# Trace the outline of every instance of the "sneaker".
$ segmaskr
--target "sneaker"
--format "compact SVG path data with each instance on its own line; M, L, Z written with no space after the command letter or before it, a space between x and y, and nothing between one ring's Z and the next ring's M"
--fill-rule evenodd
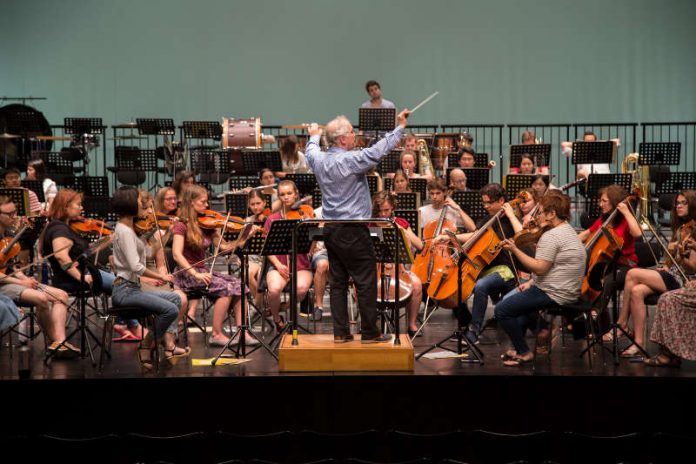
M347 334L349 335L334 335L334 343L346 343L354 340L354 336L351 334Z
M211 335L208 341L209 346L214 347L225 347L227 344L229 340L227 337L221 338L216 338Z
M318 307L313 308L312 319L314 321L321 321L323 316L323 309Z
M366 344L383 343L391 341L393 335L389 334L383 334L373 338L366 339L364 338L361 339L361 343Z

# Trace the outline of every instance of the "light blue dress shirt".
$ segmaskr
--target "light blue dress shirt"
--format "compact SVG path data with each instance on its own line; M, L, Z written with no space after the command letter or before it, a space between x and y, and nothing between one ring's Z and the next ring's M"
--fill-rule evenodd
M391 101L382 98L380 106L378 108L396 108L395 104ZM372 104L371 99L369 99L361 105L361 108L376 108L372 106Z
M320 136L311 137L305 148L305 155L308 163L315 175L322 193L322 207L323 217L327 219L366 219L371 217L371 199L366 174L374 166L398 144L404 131L400 126L391 132L387 133L384 138L372 146L358 151L347 151L338 147L332 147L326 152L322 152L319 146Z

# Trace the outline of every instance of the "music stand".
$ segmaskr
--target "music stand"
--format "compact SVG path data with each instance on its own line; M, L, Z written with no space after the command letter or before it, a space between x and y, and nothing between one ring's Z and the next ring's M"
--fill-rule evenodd
M289 255L290 281L289 279L290 291L290 321L286 324L285 328L276 335L271 341L270 346L275 346L277 341L279 343L285 333L292 329L293 337L293 345L297 345L297 297L296 293L297 289L296 280L297 276L296 261L297 253L303 253L299 249L305 249L304 254L309 251L310 244L306 228L302 228L303 233L295 235L295 226L298 220L276 220L272 222L262 249L258 254L262 256L283 255ZM293 241L300 245L295 247ZM293 249L299 250L294 254Z
M461 169L465 173L466 179L466 186L468 190L473 190L477 191L479 190L489 183L490 169L486 168L479 168L475 167L473 168L448 168L446 178L448 186L450 183L450 174L453 169Z
M670 172L664 181L656 184L656 195L669 194L673 194L685 190L692 190L696 189L696 172Z
M422 198L428 198L427 186L428 180L424 178L409 178L409 188L414 192L419 192Z
M481 195L478 191L465 191L461 192L454 192L451 196L454 201L471 217L474 222L483 217L487 216L488 214L482 204Z
M360 130L364 132L368 131L377 132L388 132L394 129L396 118L396 108L359 108L359 124Z
M233 350L236 358L244 358L258 349L263 348L277 360L278 358L271 348L258 336L250 330L249 323L249 318L247 312L247 302L244 293L240 300L241 308L241 323L236 333L229 339L227 343L222 349L211 361L211 365L215 366L217 362L226 350L231 349L234 339L238 337L238 342L237 349ZM247 239L243 247L238 250L241 255L240 266L241 288L246 290L249 281L248 270L248 255L259 255L264 247L265 237L261 234L257 234ZM248 333L260 343L247 353L246 348L246 334ZM249 235L253 224L246 224L239 235L242 239Z
M315 210L316 209L322 206L322 193L320 188L318 184L315 188L314 192L312 195L312 206Z
M314 174L306 173L301 174L287 174L285 180L292 180L296 185L301 195L313 195L317 186L316 178Z
M488 153L480 153L476 152L474 156L475 160L474 163L474 167L479 168L489 168L489 157Z
M631 192L632 178L632 174L628 173L623 174L589 174L587 182L585 204L585 208L588 218L595 219L601 214L598 205L592 200L597 198L600 189L614 184L619 185L625 188L627 192Z
M15 205L17 209L17 216L31 216L28 189L22 188L10 188L4 187L0 189L0 194L9 198Z
M681 142L641 142L639 145L639 157L638 164L641 165L655 166L666 165L679 165L680 161Z
M509 199L516 197L520 192L528 188L531 188L535 175L527 174L507 174L504 178L504 188ZM545 174L544 178L548 183L549 176Z
M394 216L402 218L408 221L409 225L416 235L420 235L419 211L416 209L394 209Z
M275 172L283 171L280 150L242 150L241 161L242 159L242 170L241 172L249 174L257 174L264 168L268 168Z
M73 189L84 194L86 196L108 198L110 197L110 193L107 176L84 176L80 177L76 177L73 184Z
M91 196L85 195L82 200L84 212L84 216L90 218L104 220L108 222L118 222L118 216L111 210L111 198L102 196ZM100 237L96 234L90 234L88 238L92 242Z
M613 159L614 150L616 149L614 142L610 141L575 141L572 145L572 150L571 163L575 165L580 164L610 164Z
M396 206L402 209L413 210L417 210L420 206L420 192L401 192L396 194Z
M175 135L175 128L173 119L163 118L136 118L136 124L140 135L149 135L153 136L164 135Z
M551 151L551 144L532 144L524 145L519 144L515 145L510 145L510 168L519 168L521 159L521 155L526 154L530 155L534 161L534 165L538 167L541 166L549 166L549 163Z
M378 177L374 175L366 175L371 198L378 190Z
M383 176L388 173L394 173L396 170L401 168L400 163L400 159L402 152L401 150L393 150L381 159L378 164L377 169ZM417 170L419 156L416 156L416 168Z
M183 134L185 139L207 139L220 140L222 135L222 127L220 123L216 121L183 121Z
M395 269L399 269L400 265L412 264L413 258L410 248L403 229L391 227L377 227L375 235L378 237L373 236L373 241L376 260L381 269L382 282L381 283L381 304L378 304L378 309L381 305L382 333L386 332L386 323L391 322L395 335L394 345L400 345L399 330L400 309L402 301L398 296L399 295L398 284L395 283L395 293L393 302L389 298L387 293L390 285L391 276L385 275L385 264L389 264L394 263ZM392 305L392 310L391 321L386 314L386 310ZM404 305L409 301L403 301Z
M243 192L239 193L225 193L224 198L225 211L229 211L232 215L237 216L244 218L247 216L248 206L247 202L248 198L247 194Z
M229 156L227 152L218 152L214 150L193 150L191 153L191 166L193 171L197 173L201 181L216 185L224 183L228 181L231 168Z
M25 180L21 180L21 185L25 188L34 192L36 195L40 203L45 203L46 201L42 184L42 182L37 180L29 180L23 179Z
M79 135L89 134L94 135L99 135L103 134L103 125L102 118L64 118L64 133L68 134Z

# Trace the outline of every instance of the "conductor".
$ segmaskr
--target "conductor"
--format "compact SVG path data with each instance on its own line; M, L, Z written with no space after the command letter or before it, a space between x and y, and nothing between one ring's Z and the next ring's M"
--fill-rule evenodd
M338 116L326 125L326 136L330 147L327 152L322 152L319 145L322 129L312 123L308 129L310 137L305 149L308 164L314 173L322 193L322 211L325 219L368 219L371 215L371 201L366 172L377 165L400 141L410 112L405 108L398 116L398 126L373 146L360 150L355 150L355 133L349 120L344 116ZM377 343L391 341L391 335L381 334L377 322L376 299L377 295L376 258L368 227L363 223L327 223L324 228L324 238L330 264L330 298L334 327L334 343L345 343L353 340L349 325L347 303L348 280L351 276L356 286L361 320L361 343Z

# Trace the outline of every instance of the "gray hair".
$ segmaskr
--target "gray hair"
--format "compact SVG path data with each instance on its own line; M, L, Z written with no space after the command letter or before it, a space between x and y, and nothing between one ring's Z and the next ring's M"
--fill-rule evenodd
M326 135L328 143L332 146L335 145L338 138L345 135L349 133L352 125L348 119L344 115L340 115L335 118L329 122L326 126Z

